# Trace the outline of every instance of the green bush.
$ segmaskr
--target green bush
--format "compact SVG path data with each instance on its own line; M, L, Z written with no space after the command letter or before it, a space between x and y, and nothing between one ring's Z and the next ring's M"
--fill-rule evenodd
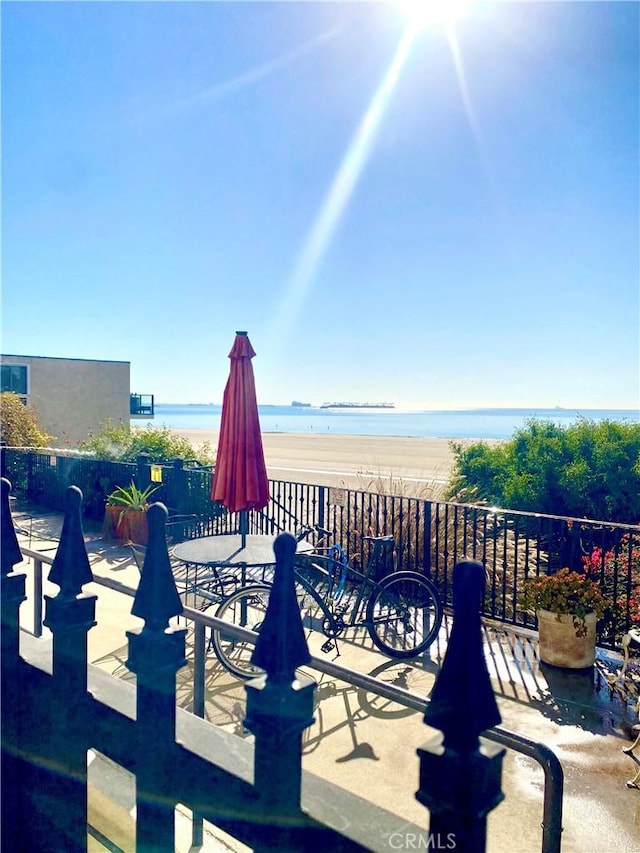
M0 445L8 447L43 447L47 445L51 437L42 430L38 423L36 415L29 407L25 406L18 395L12 392L1 392L0 397Z
M640 424L605 420L596 422L583 419L567 427L532 419L508 441L493 447L481 442L465 446L453 442L454 463L452 477L447 490L447 497L462 500L473 492L475 498L508 509L636 524L640 519Z
M211 465L214 461L214 453L209 442L205 442L196 449L186 437L175 434L166 426L157 427L149 424L145 427L133 429L127 424L122 423L117 425L108 421L99 434L79 443L79 448L89 452L101 459L130 462L134 462L139 454L148 453L152 463L170 462L174 459L194 460L201 465Z

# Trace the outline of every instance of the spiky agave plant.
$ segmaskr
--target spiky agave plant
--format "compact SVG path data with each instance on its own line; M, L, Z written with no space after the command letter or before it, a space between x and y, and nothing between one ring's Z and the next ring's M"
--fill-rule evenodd
M118 487L107 497L107 505L123 507L120 517L120 521L127 510L137 510L142 511L146 510L149 504L149 497L160 487L148 485L144 490L139 489L132 480L128 487Z

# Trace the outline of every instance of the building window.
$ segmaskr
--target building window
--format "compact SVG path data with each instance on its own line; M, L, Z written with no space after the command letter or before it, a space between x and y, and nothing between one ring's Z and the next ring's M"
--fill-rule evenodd
M13 392L25 398L28 393L28 373L27 366L23 365L19 365L1 364L1 392Z

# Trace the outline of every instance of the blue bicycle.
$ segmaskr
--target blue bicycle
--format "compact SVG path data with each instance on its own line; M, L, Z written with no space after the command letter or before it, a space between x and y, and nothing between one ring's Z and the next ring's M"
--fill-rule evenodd
M415 571L393 571L378 581L375 577L376 570L384 555L393 552L394 541L392 536L364 537L371 545L370 559L362 570L350 566L342 549L336 545L299 557L295 571L297 594L303 623L308 631L320 631L326 638L321 650L325 653L337 648L337 641L348 629L365 627L374 645L393 658L412 658L426 650L438 636L443 616L443 608L437 589L432 581ZM215 614L218 619L259 632L264 619L271 589L269 581L243 586L222 601ZM229 671L240 678L252 678L261 671L250 662L254 644L236 638L222 629L212 629L211 644L220 663Z

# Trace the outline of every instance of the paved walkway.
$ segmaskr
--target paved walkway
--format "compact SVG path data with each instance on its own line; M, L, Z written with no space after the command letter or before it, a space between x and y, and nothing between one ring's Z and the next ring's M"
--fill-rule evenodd
M607 689L601 670L617 666L616 660L604 658L590 674L561 672L538 664L535 634L515 636L488 626L486 633L487 660L504 727L550 747L561 760L565 776L563 853L636 853L640 848L640 791L627 788L625 784L636 768L621 748L629 746L636 719L632 707ZM422 714L317 671L315 722L305 735L303 768L404 817L410 824L428 827L427 811L413 797L419 780L416 749L435 733L423 725ZM543 772L531 758L507 750L502 783L507 798L489 817L488 848L491 853L534 853L541 849ZM428 697L446 647L446 630L427 658L405 662L392 661L371 648L363 633L353 632L340 645L339 663ZM141 621L130 615L131 597L96 584L98 625L89 633L89 659L105 671L133 681L126 667L126 631L140 626ZM212 658L206 674L206 719L243 739L252 738L244 728L245 686L234 679ZM97 529L85 529L93 576L117 581L134 590L140 576L128 549L104 543ZM179 674L178 702L189 710L193 697L192 663ZM55 538L60 528L60 516L34 518L32 535ZM418 840L392 838L387 849L417 849ZM227 849L225 842L208 834L207 849ZM33 616L25 603L21 615L25 628L32 629ZM34 537L32 547L55 547L55 540ZM183 835L186 839L188 820L183 817ZM57 588L45 586L45 592L55 593Z

